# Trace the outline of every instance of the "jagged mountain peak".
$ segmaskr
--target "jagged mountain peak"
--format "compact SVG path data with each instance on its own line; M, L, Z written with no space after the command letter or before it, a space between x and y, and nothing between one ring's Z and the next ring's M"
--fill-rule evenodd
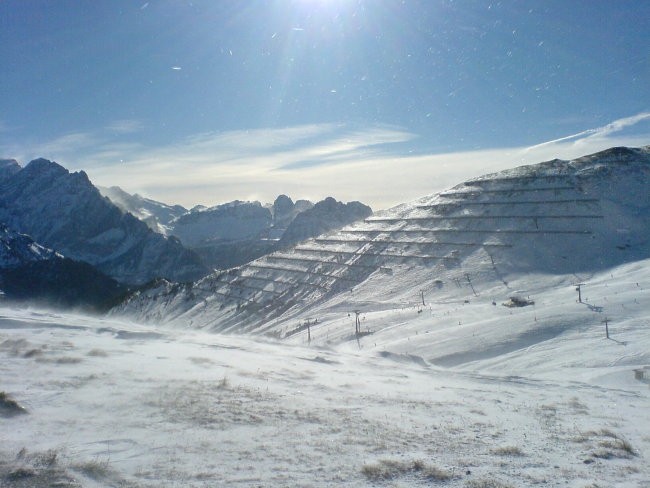
M280 194L274 201L272 206L273 214L274 221L282 221L286 219L290 216L293 211L295 206L293 201L288 195Z
M22 170L22 168L19 164L15 159L0 159L0 180L11 176Z
M147 198L137 194L129 194L118 186L106 187L99 186L98 188L102 195L110 199L112 203L119 207L122 211L130 213L147 224L153 230L164 235L168 235L168 225L176 218L188 212L187 209L179 205L170 205Z
M71 258L87 262L116 279L131 284L142 283L160 275L179 280L195 279L208 272L196 254L183 248L178 241L168 239L151 231L145 224L129 214L125 214L116 206L100 194L83 171L72 173L57 163L41 158L32 161L20 171L0 181L0 219L16 230L30 235L39 242L58 251Z
M63 177L70 176L71 181L96 191L96 189L91 182L86 172L82 170L71 172L59 163L43 158L38 158L29 162L21 171L24 176L31 178L47 175L51 177Z
M23 170L31 174L39 174L45 172L53 174L69 174L69 171L64 167L58 163L44 158L38 158L31 161L25 166Z
M301 241L308 238L313 237L333 229L338 228L369 216L372 212L371 208L359 202L350 202L346 204L337 200L332 197L327 197L309 208L297 214L295 218L293 219L280 239L280 246L285 247Z

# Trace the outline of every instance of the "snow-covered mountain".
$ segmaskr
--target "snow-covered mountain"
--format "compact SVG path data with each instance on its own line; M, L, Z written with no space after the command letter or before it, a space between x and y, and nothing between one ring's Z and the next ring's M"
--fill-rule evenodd
M262 206L260 202L235 201L208 208L199 208L183 215L169 223L169 233L179 238L185 246L194 250L213 268L224 269L244 264L276 250L317 235L327 230L337 228L370 215L370 208L358 202L345 204L330 197L315 205L305 200L300 200L295 203L286 195L280 195L270 207Z
M650 257L650 147L636 148L616 148L569 161L554 160L472 179L442 193L431 195L374 215L366 220L297 245L290 250L273 253L238 268L208 276L194 284L181 287L163 281L133 297L114 312L137 318L220 330L253 331L284 337L305 335L305 321L318 319L318 330L328 330L329 340L349 336L349 314L355 311L366 314L392 310L394 315L382 322L386 328L398 322L402 307L430 301L463 303L481 298L489 304L506 302L511 296L529 296L547 287L583 282L595 273L622 264Z
M29 236L15 232L4 225L0 223L0 293L5 299L49 306L68 307L79 307L95 311L105 311L116 303L127 292L126 288L86 263L76 261L66 258L54 251L38 244Z
M235 201L213 207L198 207L170 222L168 232L179 238L184 245L197 253L209 267L219 269L223 269L242 264L274 251L277 243L266 238L272 225L271 211L257 202Z
M70 258L87 262L112 277L124 283L140 284L159 276L181 281L196 279L204 275L207 271L196 254L184 248L177 239L165 237L152 231L142 222L128 213L124 213L107 199L101 196L83 171L72 173L56 163L38 158L16 172L16 164L9 163L5 168L10 168L0 180L0 221L19 232L27 234L43 245L56 250Z
M107 187L98 186L97 188L103 196L107 197L124 212L129 212L136 217L144 222L153 230L164 235L168 235L168 224L173 220L188 212L188 210L180 205L170 205L143 197L137 194L132 195L126 192L117 186Z

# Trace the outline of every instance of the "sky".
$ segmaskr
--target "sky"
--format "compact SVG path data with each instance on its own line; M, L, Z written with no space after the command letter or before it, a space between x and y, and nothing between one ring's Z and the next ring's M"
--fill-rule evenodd
M16 158L22 165L39 156L54 160L72 171L85 170L96 185L118 186L167 203L213 205L236 199L269 202L283 192L293 198L359 200L378 210L435 192L484 173L555 158L572 158L618 145L641 146L650 143L650 2L637 0L532 0L528 1L448 0L0 0L0 158Z

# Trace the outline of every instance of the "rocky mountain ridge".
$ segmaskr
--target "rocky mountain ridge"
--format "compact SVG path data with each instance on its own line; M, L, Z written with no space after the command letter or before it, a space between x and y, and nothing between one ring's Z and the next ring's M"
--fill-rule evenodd
M132 195L126 192L117 186L108 187L96 186L103 196L107 197L124 212L129 212L136 217L144 222L153 230L164 235L168 235L168 225L175 219L189 211L181 205L170 205L147 198L143 197L137 193Z
M206 274L207 270L196 255L183 247L177 239L165 237L152 231L142 222L130 214L122 211L99 193L83 171L72 173L56 163L43 159L37 159L16 171L17 163L3 166L11 170L2 172L4 176L0 181L0 221L17 231L29 235L44 246L57 250L67 257L86 262L119 281L132 284L142 284L160 275L179 281L196 279Z
M345 204L330 197L315 204L307 200L294 201L286 195L279 195L271 206L255 201L243 201L237 200L209 207L198 205L189 210L177 205L170 205L127 193L118 187L103 187L99 189L123 210L131 213L148 224L151 229L169 236L177 237L184 246L196 252L210 268L225 269L244 264L264 255L317 235L327 230L337 228L370 215L372 209L356 201Z

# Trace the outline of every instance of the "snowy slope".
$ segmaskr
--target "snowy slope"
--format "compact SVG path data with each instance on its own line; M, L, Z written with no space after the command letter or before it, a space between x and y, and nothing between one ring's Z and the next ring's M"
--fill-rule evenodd
M552 161L473 179L446 191L404 204L333 233L302 243L290 250L275 253L241 267L212 275L185 287L160 282L136 296L114 312L142 321L153 320L216 330L247 331L283 336L304 324L307 319L348 318L347 313L398 310L425 300L443 303L471 301L477 295L501 302L521 292L526 294L588 280L596 272L650 257L650 157L648 147L639 149L616 148L572 161ZM518 285L523 276L526 284Z
M176 239L169 239L148 229L146 225L128 213L123 213L107 199L103 198L84 172L70 173L60 165L44 159L36 159L19 171L0 181L0 220L15 230L29 235L42 244L58 251L71 258L88 262L114 278L127 283L143 283L161 275L177 280L195 279L204 275L207 271L195 254L184 248Z
M0 309L0 388L29 413L0 416L4 436L0 454L0 484L25 487L14 480L29 480L29 486L98 487L329 486L443 486L451 488L506 487L593 487L646 488L650 479L650 378L648 315L650 308L650 261L621 266L595 276L588 303L576 304L574 290L563 288L539 295L534 310L496 308L489 303L439 303L419 314L415 308L368 313L363 329L390 323L383 333L325 347L307 344L306 333L292 335L288 344L244 336L209 334L193 330L134 324L28 310ZM533 343L518 331L530 329L535 311L539 320L562 322L564 330ZM605 339L603 326L587 305L611 307L611 340ZM446 366L439 366L416 355L440 342L433 354L446 353ZM315 338L336 331L335 322L319 323L311 330ZM480 345L503 342L502 351L481 349ZM523 349L512 349L510 338L518 340ZM404 354L386 350L400 347Z

